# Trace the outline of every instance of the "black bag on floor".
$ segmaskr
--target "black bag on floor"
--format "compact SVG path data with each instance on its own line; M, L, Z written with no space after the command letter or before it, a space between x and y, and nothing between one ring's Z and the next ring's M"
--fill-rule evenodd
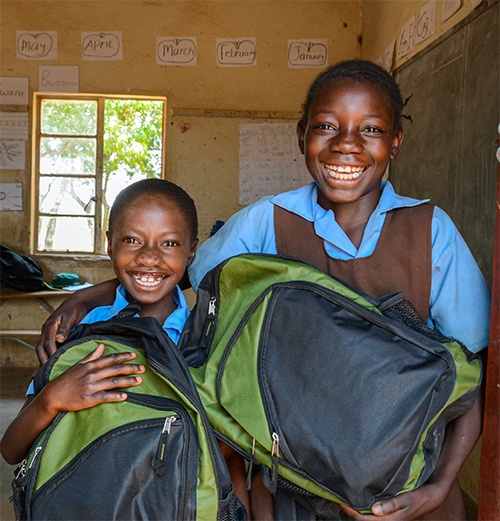
M2 283L9 287L18 291L31 292L42 291L45 287L42 269L35 260L25 255L19 253L3 245L0 245L0 279Z

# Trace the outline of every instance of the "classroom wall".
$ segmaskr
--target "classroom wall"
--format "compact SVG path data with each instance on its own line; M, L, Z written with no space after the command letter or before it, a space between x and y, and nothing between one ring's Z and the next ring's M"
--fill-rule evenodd
M228 124L242 112L257 120L271 112L294 118L299 111L307 87L320 69L290 69L286 63L287 39L292 38L324 38L328 40L330 62L360 56L361 1L123 1L1 0L1 76L29 77L31 93L38 89L38 65L75 65L79 67L80 91L116 94L162 95L167 97L169 114L166 143L166 177L187 187L201 211L201 240L206 239L216 218L224 220L239 208L237 191L220 190L226 185L233 186L237 174L238 138L218 142L217 129L204 128L203 124L229 112L233 119L226 118ZM26 251L29 247L30 143L26 145L27 164L25 171L1 171L6 182L24 182L25 206L23 212L4 212L1 216L4 242ZM123 60L99 62L81 60L81 31L123 31ZM58 31L58 59L52 61L16 60L16 31ZM184 36L197 38L198 58L196 66L161 66L156 64L155 44L157 36ZM215 60L215 38L255 37L257 42L257 66L217 68ZM39 260L50 276L60 271L80 271L93 282L107 277L110 269L100 259L99 263L62 260L56 256L41 256ZM189 161L185 164L177 159L189 150Z
M397 44L402 28L413 15L418 18L427 0L349 0L345 1L295 0L139 1L33 0L0 0L0 76L28 77L31 93L38 89L38 65L77 65L79 69L80 91L94 93L157 95L167 96L168 112L166 147L166 177L185 187L194 197L200 213L200 239L206 239L215 220L224 220L241 208L238 202L238 124L253 122L291 122L297 119L306 89L320 69L289 69L286 59L287 40L294 38L328 39L329 62L358 57L379 61L383 59L391 42L395 40L392 70L404 63L466 17L476 7L477 1L461 0L459 10L445 22L441 21L443 1L437 1L435 34L419 44L406 56L397 59ZM1 212L0 242L28 253L30 226L30 143L26 142L26 169L0 172L3 182L22 182L24 186L24 209L20 212ZM84 281L98 282L112 276L110 262L104 258L76 257L72 259L50 255L36 257L45 271L47 280L60 271L76 271ZM257 66L220 69L215 62L215 39L224 37L256 37L258 48ZM123 32L123 61L91 62L81 60L81 31L102 31ZM169 67L157 65L155 59L156 36L184 36L197 38L198 62L195 67ZM41 31L58 31L58 59L51 61L16 60L16 31ZM46 319L47 311L37 302L30 304L4 303L0 309L0 328L37 328ZM30 366L36 363L35 353L13 342L1 342L0 365ZM473 458L466 472L466 484L470 495L477 497L478 460ZM3 106L0 111L30 110L30 108Z
M482 0L430 0L363 0L362 5L362 58L374 61L384 61L384 55L393 49L391 70L397 68L434 42L441 36L465 18L482 3ZM403 56L398 56L400 47L407 44L407 34L403 29L414 16L414 29L423 36L429 34L422 42L414 41L412 50ZM434 30L427 28L429 13L433 8L435 15ZM394 43L394 47L390 44Z
M118 0L107 1L65 0L2 0L0 4L0 76L29 78L30 94L38 89L39 65L78 65L80 92L167 96L168 116L165 149L166 177L186 188L198 206L200 221L200 240L205 240L216 220L225 220L242 207L238 203L238 124L254 122L295 122L299 116L301 104L307 88L320 69L314 68L290 69L287 63L287 39L328 39L329 62L360 56L361 0L334 1L286 0L260 1ZM30 221L31 146L26 142L26 168L22 170L0 170L3 182L22 182L24 186L24 210L19 212L1 212L1 242L25 253L29 253ZM99 282L113 275L109 259L80 256L70 258L53 255L39 255L35 259L40 263L49 282L54 274L65 271L78 273L82 281ZM83 61L81 55L81 31L122 31L123 61ZM16 58L16 31L58 31L58 55L56 60L22 60ZM217 67L215 58L216 38L233 38L255 37L257 45L257 65L246 67ZM161 66L156 64L156 37L197 37L197 66ZM28 314L32 319L30 329L42 323L46 314L43 308L3 304L0 310L0 328L18 328ZM19 365L32 363L33 357L28 351L27 360L16 358L24 349L6 341L0 356L0 363ZM0 111L31 111L31 107L0 106Z

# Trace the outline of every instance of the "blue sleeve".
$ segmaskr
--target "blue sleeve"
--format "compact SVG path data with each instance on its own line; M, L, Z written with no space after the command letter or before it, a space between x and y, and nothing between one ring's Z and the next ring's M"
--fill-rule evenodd
M469 248L448 215L442 209L435 207L433 222L433 229L432 262L433 266L430 311L430 323L444 334L460 340L469 350L476 352L488 346L491 292Z
M223 261L238 254L249 253L265 253L276 254L276 249L274 227L274 205L270 201L271 197L265 197L256 203L240 211L231 217L214 236L207 240L198 248L195 259L189 269L189 276L193 289L197 291L199 284L206 273Z
M34 379L32 378L29 385L27 390L25 394L26 398L29 397L33 396L35 393L34 383Z

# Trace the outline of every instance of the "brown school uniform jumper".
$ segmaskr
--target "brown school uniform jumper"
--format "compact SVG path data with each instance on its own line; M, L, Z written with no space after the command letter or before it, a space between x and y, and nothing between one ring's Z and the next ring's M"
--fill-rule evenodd
M274 219L277 253L309 262L322 270L344 281L353 287L375 298L391 293L400 292L413 304L423 321L427 323L429 312L432 270L432 220L434 205L425 203L417 206L395 209L388 212L375 251L368 257L347 260L333 259L327 253L324 246L324 240L315 233L314 224L294 213L275 205L274 210ZM456 480L447 499L437 510L421 519L439 521L463 519L464 513L463 502L460 489Z

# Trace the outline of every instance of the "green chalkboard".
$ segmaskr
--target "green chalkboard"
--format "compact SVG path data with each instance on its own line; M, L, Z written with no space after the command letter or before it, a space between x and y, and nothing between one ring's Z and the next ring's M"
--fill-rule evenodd
M399 193L421 198L428 197L449 214L469 245L487 280L491 281L497 176L494 140L498 137L499 113L499 19L500 3L496 1L484 3L466 19L428 48L394 72L405 98L412 95L405 110L414 122L405 122L405 139L400 155L391 167L390 179Z

